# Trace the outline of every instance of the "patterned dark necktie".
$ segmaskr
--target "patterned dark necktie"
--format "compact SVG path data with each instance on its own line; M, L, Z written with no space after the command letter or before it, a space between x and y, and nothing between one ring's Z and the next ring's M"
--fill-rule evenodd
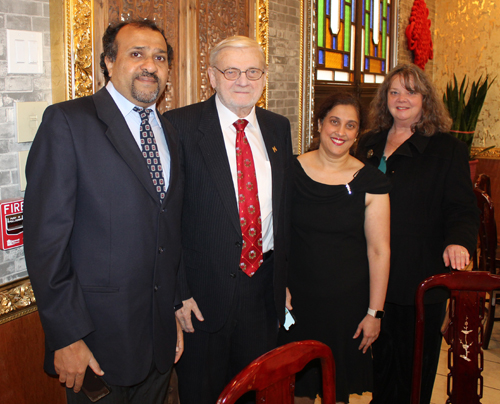
M238 197L240 222L243 239L243 244L240 262L240 269L251 278L263 262L261 216L256 175L253 157L250 145L244 131L248 121L243 119L240 119L233 124L237 131L236 142L236 152L238 187Z
M166 191L166 187L159 153L155 138L149 121L149 115L152 111L151 109L147 109L136 107L132 109L139 114L141 119L140 130L140 139L142 154L145 159L150 172L151 178L159 197L161 202L165 197Z

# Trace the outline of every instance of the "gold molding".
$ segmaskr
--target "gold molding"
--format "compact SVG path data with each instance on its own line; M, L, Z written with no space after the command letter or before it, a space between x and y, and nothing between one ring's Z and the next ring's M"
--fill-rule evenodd
M0 325L20 317L33 312L37 310L36 301L31 284L29 279L25 278L25 279L4 285L0 289Z
M314 109L314 77L316 62L316 0L301 0L301 18L300 27L301 31L300 48L300 67L299 90L299 122L298 145L298 154L304 153L308 148L312 140L313 119Z
M500 159L500 148L493 148L488 150L484 152L481 151L485 149L485 147L472 147L471 150L471 155L475 157L475 158L484 159Z
M78 98L85 96L92 95L94 91L93 68L93 0L65 0L67 5L66 9L65 28L66 56L68 72L68 84L67 95L68 99Z
M268 45L269 33L269 0L257 0L256 3L257 23L256 24L256 39L263 49L265 54L265 61L267 67L269 63L269 49ZM268 75L266 75L266 83L264 91L261 97L256 105L263 108L267 109L268 105Z
M93 71L94 63L93 29L94 7L94 0L65 0L61 2L57 0L50 0L51 50L52 82L52 98L54 103L93 94L95 90L95 80Z

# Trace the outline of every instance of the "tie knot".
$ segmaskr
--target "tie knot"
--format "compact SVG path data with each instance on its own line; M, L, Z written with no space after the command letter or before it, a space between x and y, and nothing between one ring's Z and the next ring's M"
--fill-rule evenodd
M238 131L244 131L245 127L247 126L248 122L246 119L238 119L237 121L233 123L233 125L236 129Z
M140 117L144 119L145 118L149 117L149 115L152 111L152 109L148 108L147 109L143 108L141 108L136 106L132 109L136 112L139 113Z

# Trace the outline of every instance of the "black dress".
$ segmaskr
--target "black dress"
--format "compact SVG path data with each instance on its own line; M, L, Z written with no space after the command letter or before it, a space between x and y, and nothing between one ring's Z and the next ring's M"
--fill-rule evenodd
M295 160L294 164L295 178L294 197L292 201L292 248L290 262L288 286L292 295L292 303L297 322L289 331L280 330L279 345L294 341L313 339L326 343L332 349L336 366L336 381L337 401L348 402L349 394L371 391L372 382L371 355L369 351L365 354L358 350L362 337L352 338L358 325L365 316L369 305L369 272L366 241L364 231L365 193L384 194L390 191L390 183L380 171L369 165L364 166L348 185L328 185L316 182L307 176L299 162ZM313 364L297 376L296 395L314 397L320 392L321 380L317 366Z

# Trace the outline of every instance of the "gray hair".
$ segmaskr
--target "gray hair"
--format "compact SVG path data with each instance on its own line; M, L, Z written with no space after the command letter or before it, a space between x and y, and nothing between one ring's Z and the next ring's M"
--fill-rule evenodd
M223 49L228 48L254 48L258 50L262 56L262 63L265 68L266 62L265 55L263 50L257 41L248 37L244 36L233 36L225 39L220 42L214 47L211 49L209 59L210 66L215 66L216 61L219 54Z

